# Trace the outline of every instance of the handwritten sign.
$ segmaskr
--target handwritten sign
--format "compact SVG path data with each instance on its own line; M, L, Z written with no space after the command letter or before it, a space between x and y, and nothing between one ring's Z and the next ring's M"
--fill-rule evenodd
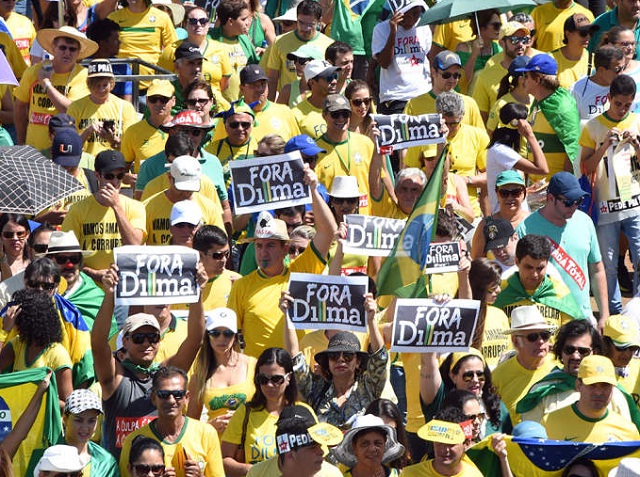
M370 256L388 256L392 250L398 237L404 228L406 221L381 217L370 216L355 214L350 214L345 216L345 222L347 226L347 236L343 243L343 251L347 253Z
M428 114L417 116L411 116L403 114L393 114L391 115L372 115L373 120L377 122L380 131L380 135L376 137L376 145L379 153L389 153L393 151L421 145L444 143L446 139L440 131L441 125L441 114Z
M151 304L162 304L193 303L198 300L200 289L196 281L196 267L199 260L199 253L195 250L182 246L123 246L114 249L114 260L119 269L119 280L115 293L116 304L142 305Z
M437 243L431 242L429 246L429 253L427 260L425 274L453 272L458 270L458 264L460 260L460 246L459 242L443 242Z
M239 214L250 213L293 206L312 202L310 188L304 184L303 162L298 150L291 153L281 155L257 158L241 161L233 161L229 163L231 172L234 203L234 213Z
M480 301L474 300L452 300L443 305L436 304L432 299L398 299L393 324L391 351L402 352L451 352L468 350L475 330L480 305Z
M336 329L360 332L366 332L366 317L364 309L364 297L368 289L368 277L364 276L348 277L333 276L298 273L291 273L289 285L289 293L293 297L293 301L288 310L288 316L297 329Z

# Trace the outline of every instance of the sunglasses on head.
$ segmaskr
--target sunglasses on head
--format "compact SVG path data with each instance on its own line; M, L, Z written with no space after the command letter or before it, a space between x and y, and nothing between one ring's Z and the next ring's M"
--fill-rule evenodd
M516 189L498 189L497 191L498 193L502 198L517 197L521 196L524 192L524 188L518 188Z
M269 376L262 374L258 374L256 379L259 385L266 385L270 382L276 385L282 385L285 381L286 377L290 374L287 373L286 375L273 375Z
M566 208L576 207L580 205L582 203L583 199L584 198L581 198L573 200L567 199L567 198L559 196L555 198L560 201Z
M212 100L208 98L199 98L195 99L188 99L185 103L189 106L204 105L210 101Z
M471 370L463 373L462 374L462 378L464 382L469 382L473 380L474 376L477 377L478 381L484 381L485 379L485 372L482 370Z
M117 175L112 173L102 173L101 175L104 179L108 180L112 180L116 179L120 181L121 180L125 177L126 173L123 172L118 174Z
M153 104L159 102L163 104L167 104L170 100L172 98L168 98L163 96L151 96L147 98L147 102Z
M25 239L27 235L27 231L19 231L15 232L9 231L5 231L3 232L2 233L2 237L6 239L13 239L15 238L19 240Z
M327 356L329 360L337 361L341 356L346 363L350 362L356 357L356 353L354 352L329 352L328 351Z
M53 291L58 285L55 283L44 282L32 281L27 281L27 283L28 287L34 289L38 289L46 291Z
M245 121L232 121L228 123L228 124L231 129L237 129L241 127L242 129L246 130L250 128L252 124L251 122Z
M230 254L230 250L225 250L227 251L209 252L200 252L205 256L209 256L213 258L213 259L217 259L219 260L224 258L228 258Z
M346 110L342 110L340 111L336 111L330 112L330 117L334 119L338 119L342 118L347 119L351 117L351 112Z
M185 390L156 390L155 393L158 398L165 400L169 398L169 396L173 396L175 400L179 400L183 399L186 395L187 391Z
M354 106L359 107L363 105L363 104L368 107L371 104L372 98L368 97L370 98L354 99L352 99L351 102Z
M137 474L148 475L150 471L154 476L160 476L164 474L165 470L165 465L154 465L138 464L134 464L133 467Z
M72 53L74 53L78 51L79 49L79 47L74 46L62 45L58 45L57 48L61 51L63 52L68 50Z
M440 73L443 79L449 79L453 77L453 78L457 80L461 78L462 75L460 73L442 72Z
M528 341L532 343L538 341L541 337L544 342L548 341L551 337L552 333L548 331L542 331L540 332L535 332L524 335L518 335L524 337Z
M75 265L79 264L81 260L81 256L77 255L69 255L71 256L65 255L55 254L54 253L53 258L58 265L64 265L68 262L73 263L71 264Z
M512 45L526 44L530 43L531 39L529 36L520 37L518 36L510 36L512 37L508 37L508 38Z
M213 337L216 338L222 335L226 338L230 338L234 336L235 336L235 332L231 331L233 330L226 329L222 331L215 329L207 331L208 335Z
M592 352L592 348L586 347L581 347L566 345L562 350L564 354L568 355L572 355L577 351L581 357L590 355Z
M190 18L188 19L188 23L193 26L195 26L199 24L202 26L206 25L208 23L208 19L203 17L201 18Z
M130 338L133 343L138 345L143 344L146 339L150 344L157 344L160 340L160 334L156 332L152 332L148 333L136 332L138 333L131 333Z

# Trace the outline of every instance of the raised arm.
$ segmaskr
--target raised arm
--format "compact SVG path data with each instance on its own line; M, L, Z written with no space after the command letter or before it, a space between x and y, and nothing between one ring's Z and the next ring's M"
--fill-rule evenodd
M370 292L365 295L364 311L365 311L367 318L367 326L369 334L369 339L371 350L371 352L376 352L385 346L385 340L379 328L375 317L376 315L377 305L372 293Z
M322 257L326 257L333 241L337 229L337 225L334 217L329 207L317 189L318 179L314 171L305 163L305 174L304 181L311 187L312 201L312 206L317 233L313 239L313 245Z
M403 18L403 13L396 11L389 20L389 35L385 44L381 51L374 55L374 57L381 67L386 69L390 66L394 58L394 48L397 29L399 24Z
M421 358L420 385L420 395L422 402L426 405L431 404L435 398L439 389L442 384L442 380L439 369L437 357L435 353L424 353Z
M284 319L286 320L284 328L284 345L285 349L292 358L300 352L299 347L299 341L293 324L287 316L287 311L293 301L292 296L286 290L282 292L279 306L284 314Z
M105 293L102 304L96 316L91 333L91 344L94 360L94 367L98 381L101 385L103 393L103 399L108 399L116 388L119 383L116 379L117 366L108 341L114 307L114 291L118 281L117 273L118 269L116 265L112 264L103 277L102 281Z

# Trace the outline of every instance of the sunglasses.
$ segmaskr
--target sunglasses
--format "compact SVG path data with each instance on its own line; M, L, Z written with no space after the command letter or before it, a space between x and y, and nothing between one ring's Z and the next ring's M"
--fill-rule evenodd
M174 225L172 226L180 229L187 228L194 229L198 226L193 224L184 222L181 222Z
M134 464L133 467L137 474L148 475L150 471L154 476L160 476L164 474L165 470L165 465L152 465L138 464Z
M312 58L303 58L295 57L293 62L299 65L305 65L312 60L310 59Z
M497 192L502 198L517 197L521 196L524 192L525 188L519 188L515 189L498 189Z
M329 360L337 361L341 356L345 362L348 363L352 361L356 356L356 352L328 352L327 355Z
M194 137L200 136L204 132L202 129L196 128L181 128L180 131L182 131L191 136Z
M32 281L28 281L27 283L28 287L34 289L38 289L46 291L52 291L59 286L55 283L43 282Z
M157 344L160 340L160 334L156 332L146 333L139 332L137 333L132 333L130 336L131 341L136 345L143 344L146 339L150 344Z
M167 104L170 100L172 98L169 98L161 96L151 96L147 98L147 102L153 104L160 102L163 104Z
M499 31L502 25L502 23L498 21L496 22L492 22L487 24L488 27L492 27L494 30Z
M593 34L589 31L584 31L578 30L579 35L583 38L585 38L592 35Z
M233 330L225 329L224 331L216 330L218 329L215 329L207 331L207 334L212 337L217 338L222 335L226 338L230 338L234 336L235 336L235 332L231 331Z
M440 73L443 79L449 79L453 77L453 78L457 80L461 78L463 76L459 73L443 72Z
M232 129L237 129L241 127L245 130L249 129L251 127L252 123L247 121L232 121L230 122L229 123L229 127Z
M323 78L328 83L330 83L334 81L337 81L339 77L337 74L332 74L332 75L324 77L320 77Z
M360 198L347 198L331 197L331 201L337 205L345 203L349 205L354 205L358 203L359 199Z
M206 25L208 23L208 19L203 17L204 18L190 18L188 19L188 23L193 26L195 26L199 24L202 26Z
M217 259L219 260L224 258L228 258L230 254L230 250L224 250L226 251L210 252L211 253L204 252L200 252L205 256L209 256L213 258L213 259Z
M477 377L478 381L485 381L485 372L482 370L476 371L478 370L472 370L462 373L462 378L464 382L469 382L473 380L474 376Z
M19 240L21 240L25 239L27 235L27 231L20 231L16 232L6 231L2 233L2 237L6 239L14 239L14 237Z
M55 254L54 253L53 258L58 265L64 265L69 262L75 265L79 264L81 260L81 256L77 255L73 255L71 256Z
M563 349L563 354L570 355L572 355L577 351L581 357L590 355L592 352L592 348L586 347L579 347L567 345Z
M531 333L524 335L518 335L524 337L528 341L532 343L538 341L541 337L544 342L548 341L551 337L552 333L548 331L543 331L541 332L537 332Z
M173 396L176 401L183 399L186 395L187 391L185 390L156 390L155 393L158 398L165 400L172 396Z
M334 119L338 119L342 118L347 119L351 117L351 112L349 111L343 110L341 111L336 111L330 112L330 117Z
M575 200L571 200L563 197L557 197L556 199L560 201L566 208L576 207L580 205L584 199L580 198Z
M352 99L351 102L354 106L359 107L363 105L363 104L368 107L371 104L372 98L364 98L360 99Z
M101 174L102 177L107 180L112 180L116 179L120 181L125 177L126 173L123 172L118 174L117 175L112 173L105 173Z
M617 74L619 74L624 70L624 66L618 66L614 68L606 68L608 69L615 72Z
M468 420L484 420L486 416L487 415L483 412L479 412L481 413L473 414L465 414L465 419Z
M48 244L33 244L32 247L35 253L39 254L43 254L47 252L48 250Z
M256 379L259 385L266 385L270 382L275 385L282 385L285 381L285 379L289 376L289 372L285 375L275 375L269 376L262 374L257 375Z
M212 100L208 98L199 98L195 99L190 99L186 101L187 106L205 105L210 101Z
M305 247L301 247L291 246L288 250L289 255L298 255L304 252L306 248Z
M57 47L60 51L64 52L68 50L72 53L79 51L79 47L74 46L62 45L58 45Z
M510 36L512 37L508 37L508 38L512 45L526 44L530 43L531 39L529 36L520 37L518 36Z
M53 473L53 476L56 477L78 477L82 475L82 471L78 471L80 472L57 472Z

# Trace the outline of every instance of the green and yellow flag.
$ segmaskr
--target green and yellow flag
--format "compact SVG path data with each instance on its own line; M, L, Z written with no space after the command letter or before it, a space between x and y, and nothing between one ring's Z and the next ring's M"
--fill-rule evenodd
M405 226L399 236L391 253L383 263L378 274L378 295L393 295L404 298L424 296L425 290L425 277L423 272L426 266L430 242L435 233L441 192L442 178L444 163L446 156L446 147L427 183L427 184L408 218Z

